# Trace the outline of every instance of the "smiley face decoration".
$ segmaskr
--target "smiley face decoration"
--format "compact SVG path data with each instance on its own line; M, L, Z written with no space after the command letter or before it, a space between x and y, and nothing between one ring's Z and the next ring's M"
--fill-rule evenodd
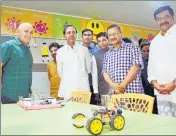
M90 20L87 24L87 28L92 30L93 32L93 40L96 40L96 36L101 32L104 32L104 28L102 23L98 20Z

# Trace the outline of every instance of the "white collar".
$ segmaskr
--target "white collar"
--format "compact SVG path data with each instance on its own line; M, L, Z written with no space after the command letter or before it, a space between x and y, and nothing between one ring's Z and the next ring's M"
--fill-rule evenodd
M67 44L66 43L66 48L70 50L71 49L73 49L77 48L77 44L75 42L75 46L74 44L73 48L71 48L71 46Z
M172 32L176 30L176 24L174 24L169 30L168 29L165 35L165 36L172 33ZM161 34L161 30L159 34L160 36L164 36Z

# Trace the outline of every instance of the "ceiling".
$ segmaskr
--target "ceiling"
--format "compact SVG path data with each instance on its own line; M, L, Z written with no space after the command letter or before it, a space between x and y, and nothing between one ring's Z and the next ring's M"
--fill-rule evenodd
M159 29L155 23L153 16L154 11L159 7L165 5L170 5L174 10L176 13L176 1L48 1L41 1L43 0L34 1L22 0L24 1L8 0L4 1L2 0L0 5L15 7L42 11L56 13L75 16L91 18L108 21L112 22L123 23L138 26L146 27L155 29Z

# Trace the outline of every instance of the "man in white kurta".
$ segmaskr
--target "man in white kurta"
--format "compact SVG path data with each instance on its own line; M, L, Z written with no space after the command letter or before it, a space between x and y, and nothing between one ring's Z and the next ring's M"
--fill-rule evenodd
M56 60L57 60L58 68L58 73L61 78L60 88L59 89L58 96L67 99L69 98L71 92L74 91L90 91L89 83L88 78L88 73L92 72L91 71L91 58L87 48L79 44L76 44L75 42L76 38L76 34L77 34L76 30L73 26L69 25L63 30L65 30L65 34L64 34L67 41L67 44L63 46L59 51L58 49Z
M157 100L158 112L160 115L175 116L176 116L176 87L175 83L176 75L176 25L174 24L173 11L169 6L165 6L156 10L154 16L156 21L160 27L160 33L153 39L151 43L149 56L148 71L148 79L153 85L155 89L155 95L157 96Z

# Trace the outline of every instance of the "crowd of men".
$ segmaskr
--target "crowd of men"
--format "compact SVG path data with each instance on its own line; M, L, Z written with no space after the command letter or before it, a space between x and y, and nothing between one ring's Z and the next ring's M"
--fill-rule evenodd
M50 95L56 97L63 99L68 99L71 92L79 90L92 92L91 104L97 104L101 103L101 95L111 94L136 93L149 95L155 97L155 101L153 111L156 114L164 114L168 116L176 116L176 39L176 26L174 22L174 10L169 6L164 6L157 9L154 13L154 18L160 29L160 31L157 36L153 39L151 43L144 39L139 39L139 46L133 44L133 42L128 38L123 37L121 27L116 24L113 24L108 27L106 32L100 32L96 37L97 43L93 42L93 31L87 28L82 31L83 46L76 43L77 33L77 29L72 25L67 25L64 27L63 34L66 40L67 44L61 47L58 43L50 43L49 50L53 59L47 66L48 77L50 81ZM30 50L27 46L31 39L33 34L33 28L31 24L27 23L22 23L18 29L18 35L12 40L4 42L0 47L0 76L1 100L2 104L11 103L17 103L19 96L28 97L32 93L31 89L32 79L32 69L33 59ZM165 108L169 109L167 113L165 112Z

